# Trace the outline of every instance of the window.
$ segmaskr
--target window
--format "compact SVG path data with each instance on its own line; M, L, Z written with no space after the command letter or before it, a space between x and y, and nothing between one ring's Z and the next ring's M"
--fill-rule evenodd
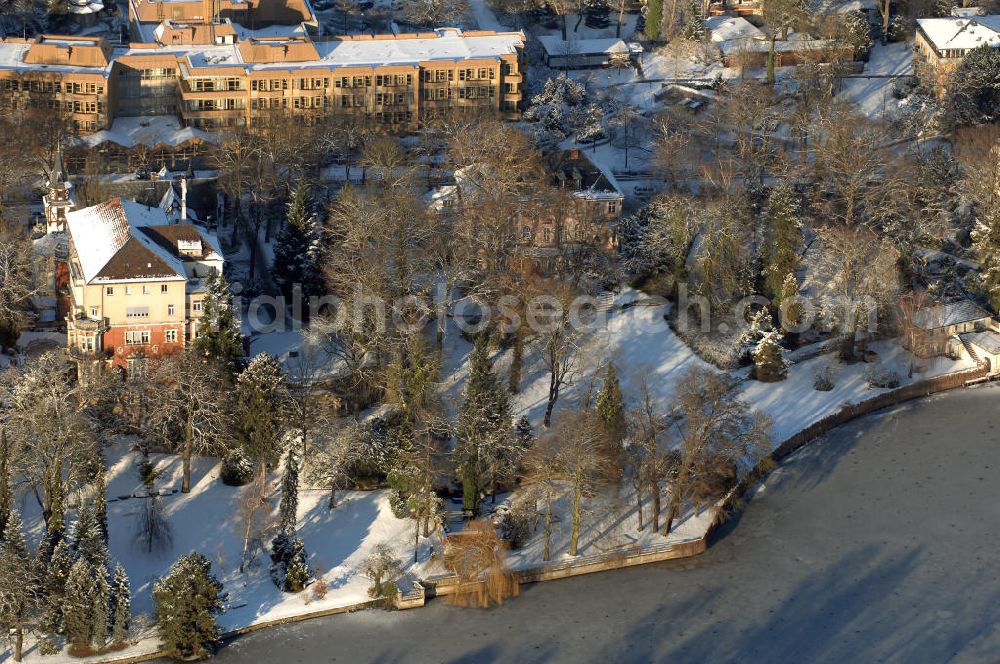
M142 288L142 292L145 296L150 294L150 286L148 285L143 285Z
M114 294L114 287L109 286L107 287L106 288L106 295L109 296L113 296Z
M166 284L162 284L160 288L161 295L162 294L166 294L168 291L168 285Z
M80 350L84 352L94 352L94 338L89 336L85 337L81 337L79 342Z
M90 312L91 318L95 320L98 316L98 309L95 307L91 307Z
M133 294L133 290L132 286L126 286L125 293L127 295L131 295Z
M167 309L167 313L168 317L173 317L175 314L175 305L173 304L168 304Z
M125 331L125 345L146 345L150 343L150 334L149 330L141 330L137 331Z
M177 330L173 329L169 329L165 331L165 342L169 343L173 343L177 342Z
M192 303L192 307L193 311L201 312L203 309L203 301L199 300Z
M149 315L149 307L126 307L126 318L147 318Z

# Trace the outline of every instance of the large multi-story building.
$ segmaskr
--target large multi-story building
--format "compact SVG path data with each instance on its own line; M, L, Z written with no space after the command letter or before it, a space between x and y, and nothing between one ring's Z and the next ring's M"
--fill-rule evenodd
M117 198L97 205L66 213L68 249L70 307L67 319L67 342L71 351L82 356L108 360L125 368L132 362L181 350L198 335L199 319L202 315L207 277L214 271L221 272L223 268L222 252L213 236L189 223L170 223L164 210Z
M450 28L417 34L311 37L302 30L277 30L290 33L267 37L222 18L206 22L200 15L186 24L186 9L173 16L173 9L205 5L199 2L132 2L144 11L172 10L151 31L140 22L133 22L133 31L151 39L117 49L101 38L44 36L31 40L7 39L0 42L0 112L14 112L35 106L63 113L80 135L111 128L115 118L174 114L188 127L212 130L253 125L255 118L278 111L307 120L328 115L358 115L391 131L413 130L423 121L445 111L460 110L494 113L509 120L519 118L524 88L524 36L521 32L464 31Z
M914 73L921 82L940 96L944 95L950 78L970 50L982 46L1000 48L1000 15L976 15L972 11L966 15L937 18L918 19L914 47ZM967 10L958 10L963 13Z

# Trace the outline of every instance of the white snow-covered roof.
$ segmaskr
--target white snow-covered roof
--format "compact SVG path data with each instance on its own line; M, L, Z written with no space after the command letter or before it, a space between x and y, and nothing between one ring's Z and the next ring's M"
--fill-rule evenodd
M987 353L995 355L1000 353L1000 335L996 331L988 330L959 334L960 338L965 342L978 347Z
M537 38L546 53L551 56L581 56L623 53L627 54L631 52L629 45L621 39L612 38L594 39L577 39L565 41L558 35L544 35Z
M516 54L519 47L523 47L525 39L523 33L519 32L490 35L466 35L458 28L442 28L435 31L437 37L392 39L315 41L314 44L320 56L320 60L315 62L298 62L293 66L376 66L392 64L417 64L421 62L439 60L454 61L468 59L496 59L503 55ZM289 63L264 63L252 65L252 69L289 68Z
M71 14L94 14L104 10L104 4L100 2L95 1L93 2L79 4L71 2L68 8Z
M67 213L67 228L74 245L86 283L143 281L154 280L187 281L187 275L183 259L166 245L175 245L188 239L199 238L203 247L203 254L198 261L222 261L222 252L214 236L188 224L169 224L165 211L157 207L149 207L132 201L116 198L100 204Z
M711 41L718 43L740 39L756 39L763 40L767 38L765 33L742 17L713 16L705 19L705 27L709 30Z
M218 136L195 128L183 127L175 116L144 116L142 117L121 117L114 120L111 129L99 131L80 138L80 143L88 148L92 148L106 142L111 142L126 148L130 148L140 145L152 148L159 146L175 147L194 139L198 139L214 143L218 141Z
M919 310L914 317L914 325L926 330L979 321L990 318L990 313L971 300L963 299L957 301L933 305Z
M854 12L873 12L878 9L878 5L875 0L820 0L811 5L812 12L819 15L827 15L846 14Z
M996 48L1000 46L1000 14L974 17L946 17L921 19L917 21L919 29L938 50L968 50L984 45Z
M185 74L196 74L196 69L231 66L247 70L324 68L353 66L416 65L426 61L458 61L468 59L496 60L503 55L514 54L525 44L525 35L520 32L489 34L465 34L458 28L440 28L435 31L436 36L392 39L348 40L319 40L312 42L319 55L317 60L291 62L265 62L253 63L244 61L238 44L212 45L192 44L164 45L158 48L122 48L114 50L114 57L133 56L159 57L172 55L182 59L182 68L186 68ZM0 67L24 71L33 70L65 71L109 74L112 67L89 67L62 65L25 64L24 57L31 44L1 42L0 47ZM146 24L143 40L152 41L155 25ZM244 31L248 34L267 32L263 31Z

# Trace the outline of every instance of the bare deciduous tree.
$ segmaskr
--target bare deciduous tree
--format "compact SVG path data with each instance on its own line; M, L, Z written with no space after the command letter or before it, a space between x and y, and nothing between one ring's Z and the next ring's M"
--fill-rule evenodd
M744 473L762 461L770 450L770 422L765 414L751 412L750 407L735 394L730 377L710 369L695 367L679 379L674 409L678 419L675 424L681 455L680 464L671 486L671 498L662 534L669 534L686 501L704 499L706 492L704 488L708 484L719 489L732 484Z
M157 390L157 403L149 423L156 429L163 440L172 447L179 448L182 458L182 494L191 491L191 459L194 454L208 454L218 452L223 448L225 429L225 397L228 387L223 373L216 363L188 351L168 356L153 366L152 378ZM181 440L174 441L178 434Z

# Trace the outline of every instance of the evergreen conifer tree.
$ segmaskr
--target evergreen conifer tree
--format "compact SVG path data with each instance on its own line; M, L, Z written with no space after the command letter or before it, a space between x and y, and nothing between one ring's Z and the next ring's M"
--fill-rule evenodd
M784 379L787 373L786 363L782 355L782 350L778 342L778 331L771 331L765 335L758 345L754 357L755 370L757 380L764 382L776 382Z
M108 545L109 538L107 508L106 503L106 495L107 491L105 470L102 462L95 478L95 482L93 502L93 512L95 524L97 530L105 547Z
M16 506L11 506L3 536L3 542L0 548L0 627L13 635L13 657L15 661L21 661L24 634L37 606L38 588L20 516Z
M287 402L287 391L284 374L278 360L266 353L261 353L253 358L236 380L236 427L238 437L248 458L260 466L262 471L277 464L285 409Z
M113 644L121 644L127 642L131 619L131 596L129 579L123 566L120 564L116 566L111 589L111 610L109 618L111 623L111 639Z
M620 436L624 434L625 420L625 408L620 383L617 376L614 364L609 362L607 366L601 389L597 395L595 406L601 420L609 432L613 432Z
M65 636L71 647L79 651L86 651L94 641L95 618L94 613L94 598L98 591L98 573L84 557L79 557L72 566L66 584L62 611Z
M80 508L78 520L74 532L74 549L78 557L85 559L96 570L107 570L109 559L107 547L100 530L93 507L85 501Z
M218 640L220 632L216 617L223 609L225 598L222 585L212 573L210 561L199 553L191 553L180 558L172 567L169 573L155 584L153 593L157 630L164 650L169 657L187 660L204 658L211 655Z
M800 251L803 241L798 209L799 203L794 189L784 181L772 191L765 206L764 217L766 225L763 252L763 273L765 286L775 306L779 306L786 276L798 270Z
M514 434L520 448L526 450L531 448L534 443L534 434L529 420L525 416L521 416L518 420L515 426L515 432Z
M476 511L478 507L481 493L486 489L494 489L502 468L509 467L510 436L511 409L509 392L493 371L486 336L479 336L476 341L470 360L469 374L456 432L456 464L463 487L463 509Z
M281 483L281 492L279 506L279 526L282 532L288 534L293 534L296 529L298 498L299 462L291 446L289 447Z
M682 35L685 39L692 41L702 41L705 37L705 19L702 13L701 1L697 0L690 0L685 15L685 22Z
M220 361L232 371L236 371L244 355L240 324L234 308L228 282L220 272L212 271L206 281L206 293L203 303L203 313L199 323L199 336L194 342L194 350L202 356Z
M646 20L645 34L650 41L662 41L663 14L663 0L648 0L646 6L647 9Z
M45 602L42 618L42 626L44 631L54 634L64 634L63 609L65 602L66 588L71 569L75 561L75 557L67 539L63 538L55 546L45 568L41 581Z
M110 627L110 587L106 568L94 566L95 581L94 585L95 591L91 599L92 613L92 637L93 643L98 650L102 650L107 646Z
M319 253L322 243L321 228L315 215L310 212L309 185L305 180L300 180L289 201L286 222L279 234L276 242L273 269L274 279L286 297L290 297L294 284L300 284L303 296L309 297L317 292L320 278Z

